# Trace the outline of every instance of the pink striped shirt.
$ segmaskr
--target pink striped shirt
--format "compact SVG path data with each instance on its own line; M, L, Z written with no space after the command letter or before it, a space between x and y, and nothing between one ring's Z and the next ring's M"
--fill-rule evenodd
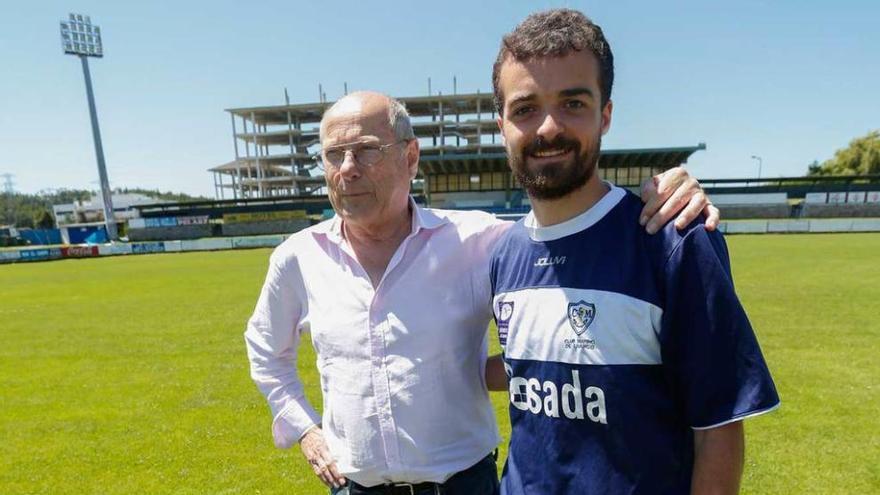
M500 441L483 376L488 342L487 325L491 317L491 290L488 276L490 251L509 224L485 213L423 209L413 203L412 231L397 249L376 289L341 235L341 222L338 217L294 234L275 250L270 260L269 271L258 302L245 334L253 379L268 400L274 418L272 431L277 445L286 448L297 442L306 430L321 422L330 451L343 475L365 486L391 482L442 482L455 473L469 467L492 451ZM316 353L323 398L322 416L307 402L295 365L300 333L309 330Z

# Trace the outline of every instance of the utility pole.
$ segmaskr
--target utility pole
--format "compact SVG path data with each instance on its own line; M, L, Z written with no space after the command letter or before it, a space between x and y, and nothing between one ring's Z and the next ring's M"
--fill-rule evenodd
M752 155L751 158L758 161L758 171L757 178L759 179L761 178L762 166L762 157L756 155Z
M4 178L3 189L4 193L9 194L14 194L14 184L12 178L15 176L12 174L6 173L4 174L0 174L0 177Z
M12 196L14 193L14 185L12 181L13 174L5 173L0 176L4 178L3 190L5 194L5 202L3 214L0 217L0 225L5 223L14 224L15 220L12 207Z

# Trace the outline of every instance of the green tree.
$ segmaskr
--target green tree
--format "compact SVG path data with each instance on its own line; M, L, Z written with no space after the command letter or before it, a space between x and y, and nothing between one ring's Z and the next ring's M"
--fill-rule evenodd
M140 194L160 200L169 201L180 202L193 201L208 200L212 199L202 196L194 196L183 193L175 193L170 191L162 192L159 189L151 190L143 188L133 187L124 187L115 189L115 193L133 193Z
M34 219L34 224L36 228L43 229L49 229L54 228L55 224L54 218L50 212L46 209L41 209L37 214Z
M855 175L880 174L880 130L874 130L863 136L852 140L846 148L840 149L835 153L834 157L826 161L820 165L815 162L809 166L808 171L809 175Z

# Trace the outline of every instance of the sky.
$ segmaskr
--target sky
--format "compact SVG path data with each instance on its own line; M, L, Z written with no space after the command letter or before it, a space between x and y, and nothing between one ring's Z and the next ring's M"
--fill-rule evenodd
M80 0L76 2L34 0L5 6L0 38L0 174L12 173L16 191L29 193L58 188L98 189L98 178L82 72L78 58L62 54L58 24L70 12L86 14L102 29L105 57L90 64L111 187L144 187L214 197L213 179L206 169L235 159L228 108L283 104L286 87L294 104L317 101L319 83L330 101L354 89L374 89L397 96L426 95L429 76L434 92L451 93L455 75L459 92L491 92L491 68L502 36L533 11L560 6L582 10L603 28L615 56L614 116L602 148L633 148L708 145L690 158L687 168L700 179L755 177L758 171L753 155L762 157L764 177L801 176L813 160L825 161L851 140L880 126L880 2L867 0L835 1L590 1L586 2L510 1L376 2L354 1L167 1L133 2Z

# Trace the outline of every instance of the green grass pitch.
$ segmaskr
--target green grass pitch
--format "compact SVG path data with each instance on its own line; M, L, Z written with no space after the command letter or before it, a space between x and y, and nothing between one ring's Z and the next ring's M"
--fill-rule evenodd
M263 250L135 256L0 266L0 493L83 493L302 494L325 493L296 448L286 451L273 448L268 409L249 378L242 333L257 296L270 251ZM747 422L747 461L743 492L754 494L880 494L880 310L880 234L849 234L845 235L728 236L737 288L754 324L783 400L782 409ZM307 347L301 355L300 369L314 404L321 405L313 354ZM507 439L506 394L493 395L502 432Z

